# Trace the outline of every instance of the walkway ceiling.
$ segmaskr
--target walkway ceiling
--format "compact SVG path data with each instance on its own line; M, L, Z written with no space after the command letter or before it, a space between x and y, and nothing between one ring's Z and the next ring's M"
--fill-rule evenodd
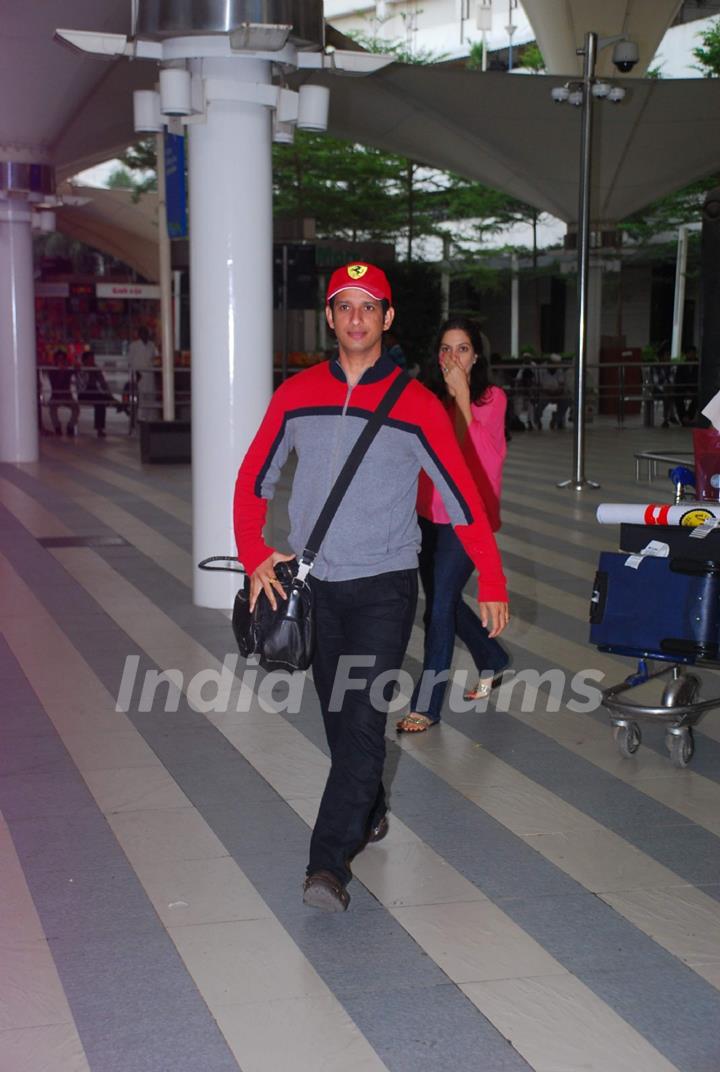
M630 77L640 77L646 72L668 27L682 5L682 0L523 0L523 6L536 35L537 42L545 61L548 74L577 75L582 73L582 57L577 56L577 49L583 46L586 32L593 31L603 38L625 33L638 45L639 60ZM618 73L612 62L612 47L599 54L596 68L599 75L608 77Z
M56 163L61 174L79 170L87 163L107 159L132 141L132 88L151 87L158 74L151 63L110 62L68 49L52 38L56 28L63 24L82 29L127 33L130 27L130 3L126 0L65 0L61 3L34 2L7 0L2 4L2 30L0 46L0 157L19 158Z

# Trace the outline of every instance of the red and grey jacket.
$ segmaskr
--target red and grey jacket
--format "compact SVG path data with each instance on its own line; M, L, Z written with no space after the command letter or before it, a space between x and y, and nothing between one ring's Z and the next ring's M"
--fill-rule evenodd
M362 461L324 539L313 568L313 575L322 580L340 581L416 567L420 540L416 514L418 475L424 469L439 490L452 524L479 573L481 599L488 601L507 601L506 585L497 548L479 492L468 469L443 404L422 385L412 380L398 399ZM292 450L298 456L289 503L290 534L288 540L291 550L299 556L333 484L355 441L399 370L385 354L351 387L337 358L317 365L291 378L276 391L260 427L240 467L235 488L234 525L239 557L249 574L274 551L262 538L267 510L283 466Z

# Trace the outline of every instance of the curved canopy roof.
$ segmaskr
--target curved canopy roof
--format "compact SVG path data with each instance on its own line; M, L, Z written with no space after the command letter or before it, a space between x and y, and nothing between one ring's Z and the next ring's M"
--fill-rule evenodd
M331 87L330 133L406 155L432 166L447 168L504 191L570 222L577 218L580 125L580 109L552 103L550 90L563 82L556 77L538 75L512 76L502 73L394 64L362 80L326 75L312 78ZM635 79L622 81L627 97L619 104L598 100L595 111L592 217L599 221L617 221L662 196L720 168L720 80L676 80Z
M65 204L56 211L56 223L58 231L117 258L149 280L157 280L159 276L159 261L157 227L157 195L155 191L148 191L135 201L131 191L118 189L99 189L74 185L66 189L77 200L83 200L83 204Z

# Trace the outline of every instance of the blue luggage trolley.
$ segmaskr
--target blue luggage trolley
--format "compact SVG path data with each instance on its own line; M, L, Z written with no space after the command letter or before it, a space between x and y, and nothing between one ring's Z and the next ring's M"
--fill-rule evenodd
M665 725L665 741L672 763L680 769L686 766L694 752L693 729L711 708L720 705L720 698L700 700L700 680L687 667L704 663L718 665L720 654L720 556L709 557L710 549L702 546L703 541L690 539L689 531L676 530L669 536L671 552L667 557L609 552L601 553L590 608L590 641L602 651L630 656L638 660L636 673L602 692L602 704L608 709L618 750L627 758L637 751L642 739L639 721L656 721ZM626 696L634 687L667 676L659 707L636 704ZM652 672L648 662L658 661L666 665ZM647 529L641 530L643 545L651 538ZM650 530L653 538L665 538L656 530Z

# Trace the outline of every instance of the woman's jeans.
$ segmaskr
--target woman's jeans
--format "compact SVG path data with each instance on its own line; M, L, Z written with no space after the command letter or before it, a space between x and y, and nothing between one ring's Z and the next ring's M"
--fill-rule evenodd
M411 711L425 714L434 722L439 721L451 665L456 634L467 647L481 676L489 676L498 673L508 665L508 656L499 643L490 637L479 619L462 597L464 587L474 570L474 566L450 524L436 524L421 517L422 545L419 562L420 575L425 593L426 605L424 619L425 633L423 674L416 686L411 701ZM435 685L433 679L427 671L442 675Z

